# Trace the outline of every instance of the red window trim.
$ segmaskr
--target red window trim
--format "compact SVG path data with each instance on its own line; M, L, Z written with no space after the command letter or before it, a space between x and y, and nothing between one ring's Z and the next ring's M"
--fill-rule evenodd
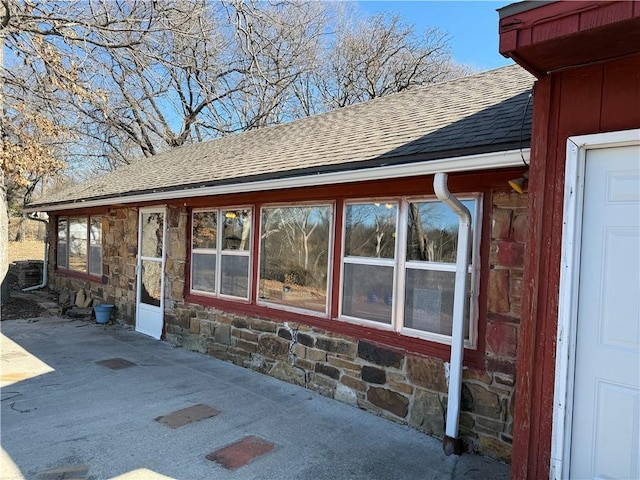
M105 279L104 273L104 259L103 254L105 245L101 245L101 274L89 273L90 263L91 240L90 239L91 219L97 217L104 218L104 214L103 210L92 210L92 213L68 213L64 215L56 215L54 224L55 228L53 238L55 238L55 243L53 251L54 261L55 266L54 270L58 275L67 277L99 282L103 284L108 283ZM69 226L69 220L72 218L86 218L87 224L87 249L86 253L87 259L87 268L86 272L75 270L69 268L69 241L70 237ZM67 267L62 267L58 265L58 245L59 223L60 219L66 219L67 223L67 236L66 240L67 248Z

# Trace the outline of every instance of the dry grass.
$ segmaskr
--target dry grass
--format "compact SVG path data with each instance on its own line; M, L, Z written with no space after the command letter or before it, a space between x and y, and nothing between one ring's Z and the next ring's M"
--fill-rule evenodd
M9 242L8 249L9 263L22 260L44 260L44 242L36 240L25 240L18 242Z

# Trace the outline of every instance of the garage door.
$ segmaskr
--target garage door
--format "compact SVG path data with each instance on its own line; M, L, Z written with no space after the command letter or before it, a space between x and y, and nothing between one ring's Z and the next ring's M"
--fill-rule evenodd
M621 479L640 478L640 384L640 146L625 146L612 148L587 150L586 158L579 279L575 368L570 458L570 477L575 478L616 478Z

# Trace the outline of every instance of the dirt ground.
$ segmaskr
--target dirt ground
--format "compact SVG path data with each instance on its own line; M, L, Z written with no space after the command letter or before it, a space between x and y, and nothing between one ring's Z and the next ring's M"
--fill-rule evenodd
M2 321L8 320L30 318L41 316L47 313L46 309L41 308L35 300L21 298L14 296L10 296L9 302L1 307L0 317Z

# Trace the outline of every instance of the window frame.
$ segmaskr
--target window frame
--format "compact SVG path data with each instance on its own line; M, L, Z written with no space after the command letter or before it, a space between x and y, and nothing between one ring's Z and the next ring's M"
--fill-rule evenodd
M333 266L335 251L336 209L336 202L328 200L320 200L316 201L287 202L267 203L260 205L260 214L257 219L258 225L258 231L257 260L255 264L256 274L256 287L253 298L256 306L280 310L287 312L296 313L317 317L329 319L331 318L333 284ZM263 216L264 209L291 208L303 208L305 207L329 207L331 212L331 220L329 223L327 250L327 278L325 308L324 312L317 311L268 301L260 297L261 268L263 251L262 252Z
M340 278L337 320L364 326L396 332L402 336L416 338L442 344L450 345L452 340L449 335L415 329L404 326L404 318L406 291L406 275L408 270L457 272L455 263L443 262L423 262L407 259L407 240L409 203L443 202L433 195L411 196L358 198L345 200L343 205L342 222L342 246L340 264ZM395 256L391 261L393 268L392 316L390 324L354 317L343 313L343 306L345 287L345 264L389 265L389 259L382 259L363 257L350 257L345 255L347 219L346 211L349 205L360 204L392 203L397 203ZM479 308L478 299L480 279L480 244L482 236L482 211L483 197L482 193L455 194L460 201L473 200L475 208L472 214L473 222L471 228L471 261L467 271L471 275L469 289L470 293L468 314L469 324L468 338L464 342L465 348L478 349L478 330Z
M102 223L104 217L101 213L94 215L72 215L58 216L56 219L56 270L63 271L71 275L79 275L100 278L103 273L103 254L104 250L103 227ZM82 270L75 269L70 267L70 246L71 240L70 231L72 220L80 220L86 222L86 246L85 250L86 262L86 268ZM91 247L99 246L100 256L100 272L91 272ZM91 231L92 221L99 219L100 231L100 241L99 245L91 243ZM61 265L59 261L59 246L61 243L65 244L65 265ZM65 233L65 240L60 243L60 221L66 222Z
M203 296L209 298L216 298L238 302L250 302L252 289L253 271L253 261L254 255L253 246L253 242L255 223L255 208L251 205L244 205L242 206L232 206L193 208L190 215L189 289L189 294L197 296ZM223 222L219 220L223 217L222 212L237 211L238 210L247 210L251 213L250 224L250 231L248 236L249 244L247 250L231 250L222 248L222 236ZM248 258L247 279L247 295L243 297L221 293L222 275L222 256L235 256ZM209 292L202 290L193 289L194 277L193 273L194 265L194 254L197 253L215 256L215 287L214 292ZM195 213L216 213L216 248L194 248L194 224L193 219Z

